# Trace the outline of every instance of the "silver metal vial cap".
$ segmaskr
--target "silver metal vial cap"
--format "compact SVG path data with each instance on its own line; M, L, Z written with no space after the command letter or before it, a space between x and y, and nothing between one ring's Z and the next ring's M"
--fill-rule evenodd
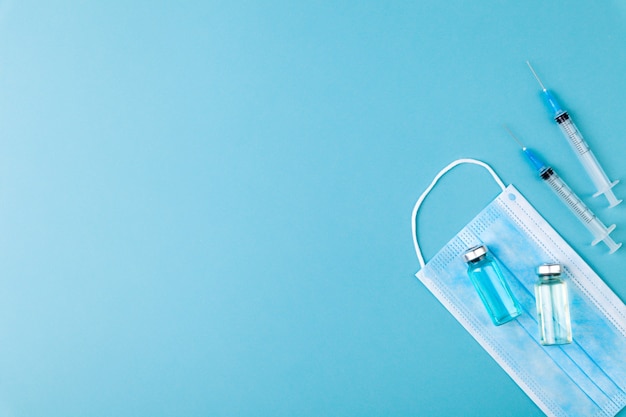
M476 260L486 255L487 251L488 251L486 246L482 245L478 245L478 246L473 247L466 251L463 256L465 262L471 262Z
M562 272L562 266L559 264L543 264L537 268L537 273L539 276L543 276L560 275Z

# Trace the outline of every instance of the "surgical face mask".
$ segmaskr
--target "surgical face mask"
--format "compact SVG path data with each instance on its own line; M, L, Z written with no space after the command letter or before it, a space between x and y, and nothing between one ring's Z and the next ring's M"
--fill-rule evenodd
M413 211L412 222L414 244L421 269L416 275L446 308L546 414L552 416L615 416L626 404L626 306L606 285L601 279L559 235L512 185L506 187L489 166L479 161L464 159L453 162L441 171L418 200ZM430 191L445 173L462 163L477 164L487 169L501 189L501 193L471 221L430 260L425 262L417 240L416 219L419 208ZM537 267L546 263L557 263L563 266L562 277L568 285L573 342L564 345L542 346L539 335L534 290ZM468 249L478 245L486 245L499 261L506 280L522 311L518 317L497 327L493 324L467 274L463 255Z

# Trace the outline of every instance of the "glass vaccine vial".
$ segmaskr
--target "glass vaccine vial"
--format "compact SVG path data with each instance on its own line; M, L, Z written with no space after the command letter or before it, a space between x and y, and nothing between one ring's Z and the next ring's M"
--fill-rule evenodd
M480 245L467 250L463 257L468 266L468 274L486 309L494 325L498 326L512 320L521 314L521 308L518 302L513 295L495 258L490 255L486 246Z
M562 268L560 264L545 264L538 267L537 271L538 279L535 285L535 290L538 320L540 335L540 341L542 345L552 345L567 344L572 342L572 335L569 304L567 286L566 282L561 278Z

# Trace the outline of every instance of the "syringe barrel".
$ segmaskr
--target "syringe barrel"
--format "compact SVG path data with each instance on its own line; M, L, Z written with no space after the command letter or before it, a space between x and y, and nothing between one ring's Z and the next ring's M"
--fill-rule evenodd
M581 221L585 227L589 228L589 224L597 217L559 176L552 168L548 168L541 172L540 176L550 187L565 204L577 217Z
M621 245L614 242L609 236L610 232L614 229L614 225L609 228L606 227L584 203L554 171L552 168L548 168L541 172L541 177L568 207L594 237L592 244L596 244L600 241L604 241L609 247L611 253L615 252Z
M600 165L592 151L589 150L588 152L582 155L579 155L579 158L586 171L587 171L593 183L596 188L598 194L603 193L612 188L614 184L610 180Z
M610 231L597 217L593 217L595 218L587 224L587 229L592 233L595 238L595 243L605 239L609 235Z
M582 155L589 151L589 147L577 127L573 122L567 112L563 111L555 116L555 120L577 156Z
M603 193L610 189L613 185L599 163L578 129L569 116L567 112L563 112L556 116L555 120L577 156L583 167L592 181L598 193Z

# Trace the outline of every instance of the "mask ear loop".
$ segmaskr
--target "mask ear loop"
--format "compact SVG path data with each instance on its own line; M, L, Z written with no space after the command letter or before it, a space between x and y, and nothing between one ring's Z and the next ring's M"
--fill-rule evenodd
M424 200L442 176L458 165L466 163L478 165L484 167L489 172L503 192L506 188L503 182L489 165L481 161L467 158L463 158L454 161L442 169L435 177L431 183L418 199L412 211L412 227L413 243L421 268L425 267L425 263L417 238L417 230L416 221L417 213Z

